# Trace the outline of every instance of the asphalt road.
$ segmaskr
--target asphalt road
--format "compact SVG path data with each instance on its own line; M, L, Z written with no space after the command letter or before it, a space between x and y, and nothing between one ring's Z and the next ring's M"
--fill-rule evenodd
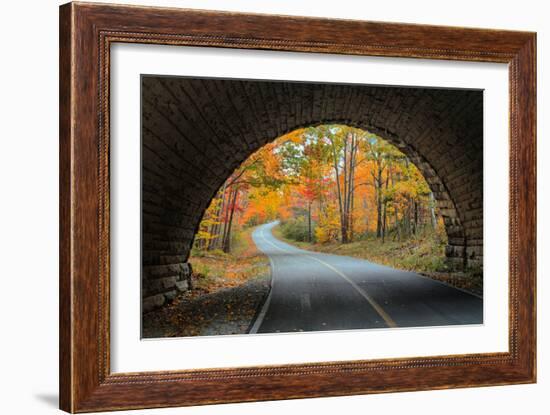
M271 290L251 329L250 333L265 333L401 327L444 326L450 325L479 324L483 323L483 301L478 297L415 273L398 270L360 259L344 256L319 253L300 249L279 240L273 236L271 230L278 222L274 222L257 227L252 236L257 247L270 258L272 277Z

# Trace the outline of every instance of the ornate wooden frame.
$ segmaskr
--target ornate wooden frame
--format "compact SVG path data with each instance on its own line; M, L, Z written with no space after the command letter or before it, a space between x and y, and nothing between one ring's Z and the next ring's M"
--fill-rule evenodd
M79 412L342 395L536 382L535 274L536 270L536 33L342 20L79 3L70 3L60 7L60 408L70 412ZM508 63L510 88L510 311L509 352L416 358L298 364L278 366L137 373L110 373L109 341L109 67L110 45L115 42L208 46L244 49L255 49Z

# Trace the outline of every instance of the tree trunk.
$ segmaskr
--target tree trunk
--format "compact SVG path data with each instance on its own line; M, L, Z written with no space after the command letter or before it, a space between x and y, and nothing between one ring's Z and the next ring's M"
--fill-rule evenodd
M308 205L308 242L312 243L312 231L311 216L311 212L312 202L309 202Z
M349 228L350 241L353 241L354 237L354 227L353 229L354 223L354 204L355 202L354 191L353 189L355 180L353 177L352 182L352 190L350 207L350 211Z
M228 253L230 252L231 238L231 231L233 218L237 199L238 193L238 189L233 189L233 197L231 202L228 208L230 210L228 222L226 226L227 230L225 234L222 248L223 252Z
M217 243L218 247L223 249L225 242L228 226L230 206L234 188L230 187L228 192L224 199L224 211L222 212L223 220L220 226L222 227L221 232L221 239Z
M382 176L382 169L379 163L378 169L377 176L375 180L376 197L377 205L377 228L376 235L379 239L382 235L382 196L381 192Z
M362 207L364 212L366 212L365 215L365 225L366 231L368 234L369 230L369 217L367 209L368 208L368 204L365 196L363 196L362 199Z
M382 229L382 243L384 243L385 242L387 218L387 202L384 202L383 206L383 210Z
M218 193L216 197L218 199L222 199L216 211L215 218L216 222L212 225L210 234L212 235L212 239L209 240L206 250L210 251L217 248L219 241L220 236L219 234L221 230L221 217L223 213L226 187L226 182Z
M348 221L349 190L349 178L350 170L349 166L348 149L348 145L349 133L344 140L344 147L343 154L344 158L343 163L343 193L344 197L343 202L343 207L341 215L342 220L341 227L342 239L342 243L348 243Z
M348 237L349 242L353 241L353 217L354 201L355 179L355 172L357 160L358 141L357 140L356 134L352 134L351 138L352 142L351 146L350 165L349 182L348 186L349 198L347 209L348 209L347 215L347 219Z
M387 206L388 202L385 197L383 201L383 209L382 230L382 243L384 243L386 234L387 224ZM389 186L389 182L391 175L391 163L388 167L385 184L385 188L386 194Z
M413 235L417 236L418 220L418 202L415 200L413 200L414 213L413 220Z
M398 217L398 208L396 207L394 208L395 212L395 220L396 236L398 241L401 241L401 224Z
M344 225L343 210L342 191L340 183L340 174L338 164L338 158L336 152L336 148L333 140L329 137L331 143L331 147L333 158L333 167L335 171L335 175L338 200L339 206L340 220L342 236L342 242L344 239Z

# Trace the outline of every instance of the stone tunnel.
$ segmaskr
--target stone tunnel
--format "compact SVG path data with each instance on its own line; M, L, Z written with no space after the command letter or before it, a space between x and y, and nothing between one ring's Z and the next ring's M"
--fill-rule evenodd
M145 312L162 305L190 286L190 270L187 259L202 216L216 192L230 174L251 154L270 141L297 128L328 123L346 124L374 133L396 146L419 168L430 186L444 222L448 239L446 254L449 261L459 266L482 264L483 254L483 92L476 90L368 86L356 84L304 83L299 82L202 79L179 77L142 76L142 308Z

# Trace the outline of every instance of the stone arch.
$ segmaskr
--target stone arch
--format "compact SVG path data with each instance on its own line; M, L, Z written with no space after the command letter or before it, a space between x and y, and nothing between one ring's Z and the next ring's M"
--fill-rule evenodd
M375 133L400 149L418 167L430 186L444 219L448 240L446 255L450 261L461 265L482 263L483 237L483 99L482 91L356 85L316 84L295 82L200 79L177 77L143 76L142 81L142 289L145 310L159 306L186 288L190 271L187 259L194 236L203 214L213 196L229 175L253 152L281 135L301 127L330 123L345 124Z

